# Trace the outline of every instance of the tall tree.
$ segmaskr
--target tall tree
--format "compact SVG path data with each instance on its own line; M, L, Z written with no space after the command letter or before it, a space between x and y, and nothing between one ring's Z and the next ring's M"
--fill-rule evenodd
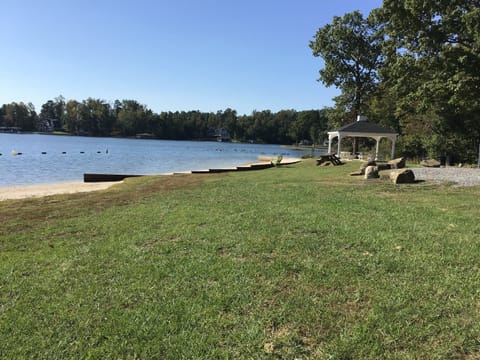
M61 129L64 122L65 105L65 101L64 96L60 95L53 100L49 100L45 103L42 106L39 117L39 122L37 126L39 131L51 131L55 129Z
M395 111L405 137L423 137L422 142L432 155L449 155L461 153L471 160L476 151L480 138L480 72L480 6L480 0L425 0L421 1L403 0L384 0L383 7L372 12L372 17L383 23L384 49L387 59L382 70L384 88L389 90L396 99L396 107Z
M338 104L342 104L346 111L353 117L365 111L365 105L370 95L373 91L378 81L378 70L383 60L381 45L382 37L377 30L377 25L369 19L364 19L359 10L346 14L342 17L334 17L332 22L317 30L314 40L309 43L314 56L320 56L324 62L324 68L320 70L320 80L327 86L335 86L341 90L341 95L335 99Z
M286 144L294 142L296 140L296 136L291 137L291 128L292 124L296 121L297 117L297 112L294 110L282 110L274 114L274 118L276 131L276 143Z
M77 120L75 121L75 125L80 133L86 133L93 136L107 136L111 134L114 121L113 112L109 104L105 101L100 99L89 98L77 104L76 107ZM72 107L76 104L68 102Z
M78 134L79 130L80 130L79 115L78 108L80 103L78 101L74 100L70 100L66 103L65 108L65 126L66 130L73 134Z
M227 108L226 110L219 114L220 115L220 119L221 125L222 127L227 129L231 137L234 137L236 133L237 121L237 116L236 111L231 109L232 108Z
M146 106L141 104L134 100L123 100L117 115L117 121L116 125L121 135L128 136L132 136L138 133L150 132L152 128L151 123L153 113Z
M35 111L34 107L32 103L27 104L27 105L22 102L19 103L13 102L12 103L3 105L0 112L2 118L0 124L4 126L14 127L18 127L25 131L31 131L35 130L35 126L37 121L37 115Z

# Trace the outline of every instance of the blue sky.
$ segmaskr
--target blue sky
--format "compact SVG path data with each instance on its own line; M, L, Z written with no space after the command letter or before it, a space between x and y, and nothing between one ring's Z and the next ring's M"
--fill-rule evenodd
M0 104L12 102L33 102L38 112L43 103L60 95L68 99L83 100L90 97L113 101L117 99L135 99L157 112L183 110L217 111L232 108L240 114L249 114L253 111L292 109L299 110L318 109L332 105L332 98L339 93L335 88L325 88L317 79L322 60L314 57L308 45L318 28L330 22L334 16L359 9L365 16L372 9L381 6L382 0L197 0L1 0L0 43Z

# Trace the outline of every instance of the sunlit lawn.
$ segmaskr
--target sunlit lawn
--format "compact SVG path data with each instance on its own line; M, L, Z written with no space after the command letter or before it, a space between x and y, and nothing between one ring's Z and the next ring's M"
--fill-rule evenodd
M316 167L311 159L298 165L259 171L209 175L192 175L131 179L104 192L0 202L0 358L68 358L159 359L266 358L373 358L476 358L480 356L480 208L478 204L480 188L462 188L426 183L398 186L380 180L368 181L347 174L359 167L358 162L337 167Z

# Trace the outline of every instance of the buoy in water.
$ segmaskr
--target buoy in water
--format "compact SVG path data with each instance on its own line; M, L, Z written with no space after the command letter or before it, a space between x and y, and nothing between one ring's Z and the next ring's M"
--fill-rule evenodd
M14 156L18 155L17 151L13 150L11 152L12 157L13 156Z
M47 154L47 152L41 152L41 154Z
M84 154L84 151L79 152L82 154Z
M66 154L65 150L64 152L63 150L62 154Z

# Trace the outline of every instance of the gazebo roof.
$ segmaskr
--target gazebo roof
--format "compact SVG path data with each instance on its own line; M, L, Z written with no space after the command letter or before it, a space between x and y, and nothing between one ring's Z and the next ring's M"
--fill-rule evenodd
M369 122L364 120L361 120L341 127L334 131L335 132L359 133L376 134L387 134L396 135L397 133L389 129L380 126L374 123Z

